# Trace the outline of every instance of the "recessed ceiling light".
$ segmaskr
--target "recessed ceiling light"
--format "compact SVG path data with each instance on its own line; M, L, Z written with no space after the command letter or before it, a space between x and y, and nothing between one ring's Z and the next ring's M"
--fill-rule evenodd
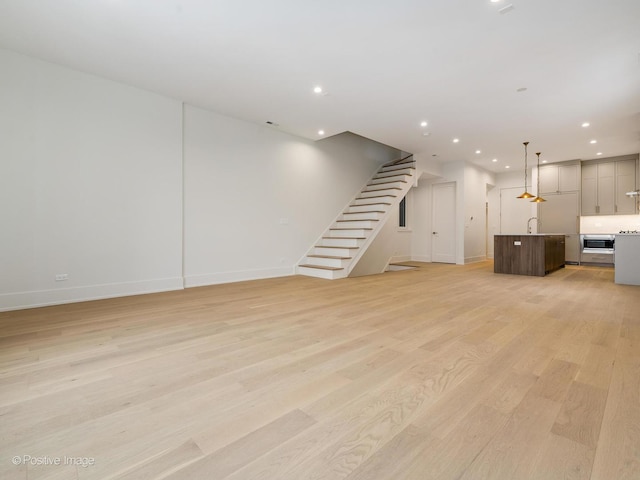
M589 122L585 122L580 125L584 128L589 127L590 125L590 123Z
M597 142L598 141L594 139L589 142L592 144L596 144Z
M430 132L423 132L422 135L425 136L430 136Z
M425 127L429 124L425 121L422 121L420 125L421 127Z
M325 131L323 130L319 130L318 133L318 135L322 135L321 136L325 134Z
M498 161L497 158L495 158L491 160L493 161L491 162L495 162L494 163Z
M475 152L476 154L480 154L481 152L481 150L476 150Z
M547 163L547 160L542 160L543 165L544 164Z
M522 92L527 91L527 87L521 87L517 89L516 92Z
M508 165L506 165L505 168L508 169L511 167Z
M459 139L458 138L454 138L453 141L453 143L459 143Z
M604 153L600 152L597 152L596 155L598 156L600 156Z
M497 3L501 0L491 0L491 3Z
M316 86L316 88L315 86L313 90L314 92L314 93L318 94L322 93L323 90L321 86Z

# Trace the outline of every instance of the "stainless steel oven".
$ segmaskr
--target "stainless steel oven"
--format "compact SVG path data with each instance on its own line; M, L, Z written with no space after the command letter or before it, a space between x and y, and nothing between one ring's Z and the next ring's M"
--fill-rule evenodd
M613 265L615 256L615 235L611 234L580 234L581 250L580 263L591 264Z

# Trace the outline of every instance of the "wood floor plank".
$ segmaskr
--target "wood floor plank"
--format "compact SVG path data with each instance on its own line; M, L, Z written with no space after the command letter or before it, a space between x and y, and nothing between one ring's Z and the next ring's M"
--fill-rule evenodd
M602 480L614 478L622 480L628 480L640 478L640 407L640 356L637 349L638 345L628 336L621 340L614 367L594 462L592 480Z
M539 451L544 448L546 438L561 407L560 403L534 394L530 391L511 415L505 425L491 440L487 445L475 458L471 464L460 477L463 480L473 480L481 478L514 479L524 479L529 478L535 464Z
M478 405L467 414L445 438L441 439L431 438L424 444L421 452L409 466L402 471L398 471L396 476L391 478L402 478L407 480L446 479L457 479L466 471L476 458L480 455L495 436L505 427L509 417L485 405Z
M532 392L539 396L558 402L562 402L579 369L578 365L574 363L554 359L542 373L539 379L533 387Z
M561 436L550 433L545 440L543 449L538 455L536 464L533 467L528 477L532 480L566 479L567 480L589 480L591 477L591 472L595 451L584 445Z
M577 382L573 382L569 389L561 410L551 430L555 434L582 444L594 450L597 446L607 395L606 390Z
M313 425L316 421L299 410L292 410L291 412L256 430L221 449L194 462L178 470L173 474L166 476L167 480L181 480L187 478L211 478L222 479L247 464L274 448L284 441L288 440Z

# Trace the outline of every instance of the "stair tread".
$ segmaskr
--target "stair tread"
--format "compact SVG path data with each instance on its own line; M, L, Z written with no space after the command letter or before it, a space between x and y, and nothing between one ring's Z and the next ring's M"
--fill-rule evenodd
M354 258L352 257L340 256L322 255L314 254L310 254L306 257L319 258L333 259L342 260L348 260Z
M376 205L391 205L391 203L385 202L378 202L374 203L368 203L356 204L348 205L351 207L358 207ZM367 198L378 198L376 197L364 197Z
M323 248L342 249L358 249L361 247L355 246L315 246L315 248Z
M396 196L397 195L393 195L387 194L389 195L378 195L366 197L360 197L357 199L365 199L378 198L391 197L395 198Z
M411 175L409 173L405 173L403 174L397 174L381 176L375 176L371 179L373 180L377 180L388 179L396 177L406 177ZM396 182L404 181L406 184L406 181L402 179L398 179L400 180L395 180ZM381 172L384 173L390 173L388 172ZM392 180L389 182L393 182L394 180Z
M340 270L344 270L344 268L340 267L331 267L315 265L305 264L301 264L303 265L299 265L299 267L312 268L324 270L336 271Z
M407 181L405 180L392 180L390 181L385 182L371 183L367 184L367 186L373 186L389 184L394 183L407 183Z
M326 236L321 237L324 239L350 239L363 240L367 238L365 237L344 237ZM354 247L345 247L348 248L356 248ZM341 248L346 248L344 247L338 247Z
M355 215L371 213L385 213L385 211L381 210L366 210L368 211L349 212L343 212L344 215Z
M335 230L374 230L371 228L353 227L334 227L329 229L330 231Z
M368 221L366 222L373 221L380 221L377 219L354 219L350 220L346 219L348 220L338 220L336 221L337 223L342 222L363 222Z

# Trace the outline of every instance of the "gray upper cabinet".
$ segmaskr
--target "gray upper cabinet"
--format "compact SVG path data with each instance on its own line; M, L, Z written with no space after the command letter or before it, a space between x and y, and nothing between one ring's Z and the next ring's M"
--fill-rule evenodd
M616 191L615 210L617 214L636 214L636 197L627 196L626 193L636 189L636 162L633 160L622 161L616 162Z
M637 154L633 156L619 157L597 161L589 161L582 164L582 170L581 212L583 216L598 215L635 214L635 199L625 195L627 191L635 190Z
M576 191L580 191L580 164L576 162L568 164L555 164L545 165L540 167L540 193L558 193Z

